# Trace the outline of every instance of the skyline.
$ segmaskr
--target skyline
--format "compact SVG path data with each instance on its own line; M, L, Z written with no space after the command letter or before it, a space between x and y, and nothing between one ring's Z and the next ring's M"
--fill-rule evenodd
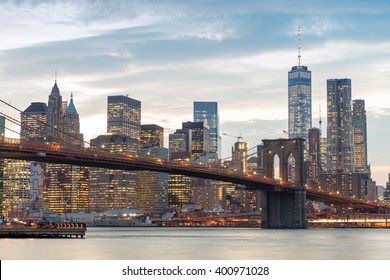
M312 71L312 97L313 127L318 127L319 105L322 111L322 132L326 135L326 79L352 79L352 99L364 99L366 104L368 136L368 161L372 166L373 179L380 185L385 185L390 171L390 163L385 151L390 151L390 145L385 139L390 136L390 99L386 98L390 84L390 39L387 33L390 26L390 4L383 1L349 1L329 3L329 1L294 1L261 2L255 1L205 1L191 2L169 1L118 1L114 4L102 1L21 1L0 2L0 19L2 30L0 45L0 78L3 99L23 110L33 102L46 102L58 68L57 82L64 100L68 100L73 91L75 105L80 116L81 131L87 141L106 132L106 117L107 95L126 95L142 102L142 124L154 123L165 128L165 136L181 127L181 123L192 120L193 101L218 101L222 142L222 158L229 157L234 138L223 137L222 133L241 135L250 147L260 144L262 139L286 137L282 132L288 128L288 71L298 63L298 27L301 27L301 63Z

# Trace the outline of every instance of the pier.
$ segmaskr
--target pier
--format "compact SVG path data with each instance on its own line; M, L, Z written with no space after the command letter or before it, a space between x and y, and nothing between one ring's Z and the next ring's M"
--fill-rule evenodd
M39 224L33 224L35 223L25 225L12 223L9 223L0 225L0 238L79 238L83 238L85 234L86 230L86 225L83 223L61 223Z

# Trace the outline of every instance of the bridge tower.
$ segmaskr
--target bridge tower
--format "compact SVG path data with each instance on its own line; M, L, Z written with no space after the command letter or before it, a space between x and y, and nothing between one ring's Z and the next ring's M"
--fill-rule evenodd
M288 160L291 155L295 158L295 181L296 189L292 190L285 190L281 188L276 188L272 191L264 193L262 201L262 228L293 228L302 229L307 228L306 209L306 190L304 184L304 145L305 139L299 138L292 139L262 140L264 144L263 155L263 166L264 176L274 179L274 159L276 154L279 158L279 173L282 182L288 182Z

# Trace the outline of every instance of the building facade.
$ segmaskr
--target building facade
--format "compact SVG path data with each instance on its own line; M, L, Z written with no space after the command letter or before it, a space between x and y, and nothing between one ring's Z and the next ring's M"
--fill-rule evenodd
M329 79L327 82L327 146L327 172L349 172L354 170L353 137L352 114L351 83L351 79Z
M50 137L50 141L58 142L62 142L63 135L59 132L62 130L61 124L63 123L63 114L64 114L63 110L62 97L56 81L52 89L48 99L47 114L47 136Z
M155 212L159 213L163 211L168 208L168 173L145 171L138 171L138 209L139 209L145 212ZM140 150L139 155L149 157L156 157L167 160L168 158L168 149L161 147L153 147L149 148L144 148Z
M193 114L194 112L193 121L196 122L204 122L209 128L209 152L218 154L218 157L220 157L221 145L221 141L219 133L219 123L218 106L218 102L194 102L193 107Z
M146 125L141 125L141 133L140 146L141 148L156 147L163 148L164 146L164 128L155 124L150 124Z
M127 96L108 96L107 115L107 133L115 134L120 135L126 135L139 141L140 141L141 137L141 102L137 100L130 98Z
M298 41L298 61L297 65L292 67L292 68L288 73L288 138L301 138L308 139L308 131L312 126L312 101L311 78L311 73L306 66L301 65L300 32L299 30Z
M137 188L137 174L133 171L128 171L114 170L99 168L92 168L91 166L89 173L89 187L88 191L89 203L89 209L95 211L100 212L112 209L138 208ZM125 135L114 135L109 134L105 135L102 135L90 140L91 148L99 148L111 153L126 153L136 155L138 151L138 140Z
M368 172L367 148L367 126L365 105L365 101L360 99L358 100L353 100L353 112L352 116L353 134L353 140L354 162L354 171L359 172Z
M182 125L182 130L186 133L189 138L190 145L189 143L188 147L191 147L191 151L190 149L192 159L198 159L202 155L209 153L209 143L210 134L209 127L203 122L183 122Z

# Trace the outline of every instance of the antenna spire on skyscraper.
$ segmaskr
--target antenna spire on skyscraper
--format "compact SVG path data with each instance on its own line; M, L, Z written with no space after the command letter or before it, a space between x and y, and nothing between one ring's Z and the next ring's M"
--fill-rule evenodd
M55 70L55 84L57 81L57 67Z
M300 27L298 27L298 66L302 65L301 64L301 55L300 50L301 46L300 41L301 36Z

